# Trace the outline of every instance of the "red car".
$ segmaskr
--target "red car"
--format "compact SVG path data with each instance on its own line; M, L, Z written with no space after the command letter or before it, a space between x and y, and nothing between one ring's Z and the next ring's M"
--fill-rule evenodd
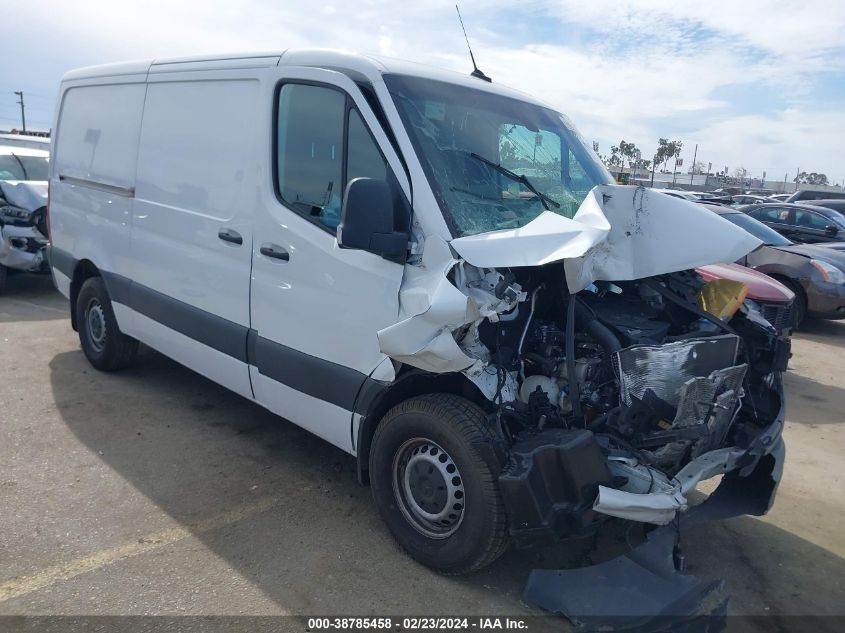
M735 263L722 263L703 266L696 269L705 281L710 281L714 279L726 279L743 283L749 288L747 297L760 305L764 317L783 335L788 335L793 326L792 317L792 306L795 296L793 292L783 284L767 275Z

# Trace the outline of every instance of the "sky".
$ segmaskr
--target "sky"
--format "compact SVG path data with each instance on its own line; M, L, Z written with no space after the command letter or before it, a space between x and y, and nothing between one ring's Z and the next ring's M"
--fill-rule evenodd
M659 137L683 140L685 167L692 164L694 147L698 143L698 159L715 170L745 168L751 176L793 180L797 169L826 173L832 183L845 184L845 3L841 0L709 0L702 2L599 0L475 0L462 2L461 10L479 67L497 82L528 92L568 115L588 141L597 141L602 155L622 139L637 144L644 158L652 157ZM471 66L452 0L379 1L203 0L78 0L71 2L32 0L4 1L3 67L0 71L0 130L20 126L20 111L14 91L24 90L28 128L49 129L60 77L71 68L123 60L248 51L278 51L293 47L328 48L398 57L467 73Z

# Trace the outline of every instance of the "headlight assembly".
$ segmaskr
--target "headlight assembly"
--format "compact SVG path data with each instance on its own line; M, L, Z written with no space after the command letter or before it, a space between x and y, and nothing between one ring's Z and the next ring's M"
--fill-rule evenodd
M811 259L810 263L822 276L824 280L830 283L839 284L845 283L845 274L843 271L831 264L822 260Z
M0 220L11 223L30 222L32 218L32 212L21 208L9 205L4 206L0 206Z

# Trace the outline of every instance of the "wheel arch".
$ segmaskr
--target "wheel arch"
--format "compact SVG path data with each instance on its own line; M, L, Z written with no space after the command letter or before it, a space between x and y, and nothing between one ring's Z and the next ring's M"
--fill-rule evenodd
M356 440L357 471L359 482L364 485L369 485L369 463L371 443L377 427L388 411L398 404L411 398L432 393L450 393L464 398L478 405L487 412L491 409L491 403L474 383L462 373L456 372L437 374L411 368L400 372L396 380L373 400L362 417L358 426Z
M92 277L102 277L101 272L91 260L87 259L82 259L77 262L74 268L70 286L70 302L71 324L74 331L78 331L78 326L76 314L76 305L80 289L86 280Z

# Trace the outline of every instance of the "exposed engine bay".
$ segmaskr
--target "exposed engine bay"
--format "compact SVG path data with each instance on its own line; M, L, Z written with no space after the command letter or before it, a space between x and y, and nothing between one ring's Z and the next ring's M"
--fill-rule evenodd
M575 295L568 292L562 263L503 269L480 269L458 260L435 291L439 298L460 289L462 325L444 328L423 350L402 360L425 367L454 347L459 368L488 398L491 422L499 432L500 488L511 518L511 535L516 544L549 543L567 535L583 532L609 516L666 525L689 507L686 496L701 480L746 466L763 454L751 458L747 450L767 432L779 436L782 413L781 373L789 356L789 344L763 319L754 303L733 292L735 282L703 281L693 270L629 281L593 283ZM445 318L450 313L429 311L416 318Z
M782 379L790 354L790 342L765 319L743 284L722 279L704 280L694 271L698 266L737 260L761 245L756 238L700 206L635 187L604 185L593 188L572 219L548 210L523 227L443 240L429 234L406 266L400 290L400 320L377 332L380 349L388 358L371 375L386 384L416 373L463 375L469 382L462 393L487 410L491 435L479 448L497 475L512 542L518 547L553 544L572 535L589 534L612 517L658 526L646 544L603 565L569 570L534 570L523 599L528 603L571 616L586 615L579 588L587 587L601 627L609 626L606 616L622 616L646 605L656 613L724 611L716 586L684 575L679 537L681 524L748 514L763 515L770 509L782 473L785 450L781 436L785 415ZM722 475L717 488L700 504L692 493L700 482Z
M515 306L495 320L486 319L456 336L465 352L479 355L485 362L484 376L475 381L488 386L494 373L493 417L507 446L507 463L499 480L507 505L519 509L510 530L516 541L545 541L587 528L596 518L586 507L603 514L665 525L688 506L684 495L702 479L712 476L712 463L703 470L695 466L723 447L746 447L776 419L781 407L779 381L790 347L760 315L752 302L739 303L727 292L723 305L733 302L733 318L725 322L699 306L705 293L720 281L705 283L692 271L618 283L596 282L576 295L568 294L559 263L544 266L498 271L479 271L469 283L466 265L455 274L475 292L485 290ZM734 465L718 460L725 473Z
M499 488L508 511L511 538L517 546L552 542L590 529L610 516L665 526L691 509L688 495L700 481L725 474L718 491L751 490L748 481L764 470L755 498L718 509L720 516L768 511L782 470L784 407L781 375L789 357L789 342L765 320L742 284L718 279L705 283L693 268L718 261L734 261L759 245L759 240L697 205L663 196L651 196L643 188L605 185L594 188L572 219L548 211L524 227L443 241L429 235L417 261L406 267L399 298L404 318L377 333L381 349L393 362L376 373L388 383L407 366L434 373L462 372L483 396L491 426L498 434ZM697 238L680 240L676 236L692 234Z

